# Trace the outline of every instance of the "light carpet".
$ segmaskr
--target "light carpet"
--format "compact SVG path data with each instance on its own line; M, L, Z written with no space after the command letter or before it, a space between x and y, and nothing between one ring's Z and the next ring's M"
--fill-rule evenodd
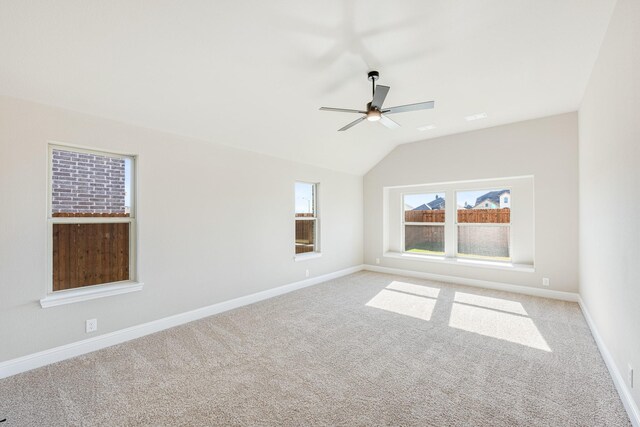
M4 426L104 426L307 425L480 426L631 426L607 370L577 304L522 295L369 272L361 272L15 376L0 381L0 418L8 418Z

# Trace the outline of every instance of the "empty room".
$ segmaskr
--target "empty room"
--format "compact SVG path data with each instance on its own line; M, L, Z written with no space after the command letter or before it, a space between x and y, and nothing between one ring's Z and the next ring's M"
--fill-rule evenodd
M329 0L224 1L216 0L0 0L0 426L640 426L640 0Z

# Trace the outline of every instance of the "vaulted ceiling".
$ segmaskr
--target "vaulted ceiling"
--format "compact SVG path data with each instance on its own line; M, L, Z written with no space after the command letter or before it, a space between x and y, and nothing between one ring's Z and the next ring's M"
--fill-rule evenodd
M0 1L0 94L30 100L302 162L362 175L399 144L575 110L579 104L616 0L411 0L396 2L377 0L274 1L254 0L223 1L167 0L43 0L39 1L4 0ZM392 116L403 127L391 131L376 123L364 122L344 133L336 130L356 118L352 115L317 111L322 106L362 109L372 96L366 72L373 69L381 72L380 84L391 86L386 106L434 100L437 108ZM465 116L486 112L486 119L467 122ZM435 129L421 131L416 128L432 124Z

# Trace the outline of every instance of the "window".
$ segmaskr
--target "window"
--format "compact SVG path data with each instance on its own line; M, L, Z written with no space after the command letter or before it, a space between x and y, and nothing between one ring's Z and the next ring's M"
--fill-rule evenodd
M318 184L302 182L295 182L295 254L300 254L318 252L318 220L317 197L317 190Z
M49 167L50 187L49 202L51 293L98 285L130 282L135 279L135 198L133 192L133 183L135 159L129 156L58 146L49 146Z
M382 230L376 255L388 258L399 258L411 263L439 263L469 267L509 269L525 272L535 272L535 229L534 176L528 176L431 183L410 184L383 187L381 216ZM516 196L516 205L512 205L514 192Z
M444 193L428 193L426 194L403 194L403 201L404 205L403 222L404 239L403 252L422 254L444 255L445 249L445 198Z
M502 261L511 261L510 239L511 211L509 206L501 207L500 199L502 195L503 204L508 203L509 197L505 193L510 194L510 190L500 189L496 190L478 190L457 192L457 256Z

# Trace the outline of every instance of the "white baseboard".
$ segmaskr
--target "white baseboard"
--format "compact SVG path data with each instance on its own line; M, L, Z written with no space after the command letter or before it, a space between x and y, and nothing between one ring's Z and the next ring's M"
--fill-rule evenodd
M580 295L578 301L584 316L593 336L607 367L624 406L634 427L640 427L640 412L634 400L628 385L625 381L623 376L618 369L611 354L603 341L589 312Z
M559 291L547 289L534 288L530 287L497 282L443 275L387 267L365 264L364 269L370 271L413 277L437 281L464 285L510 292L542 297L568 301L574 302L578 302L578 294L576 293Z
M108 333L84 340L46 350L0 363L0 379L50 364L91 352L157 332L206 317L251 304L326 281L351 274L362 270L363 266L359 265L338 271L245 296L204 307L113 332Z

